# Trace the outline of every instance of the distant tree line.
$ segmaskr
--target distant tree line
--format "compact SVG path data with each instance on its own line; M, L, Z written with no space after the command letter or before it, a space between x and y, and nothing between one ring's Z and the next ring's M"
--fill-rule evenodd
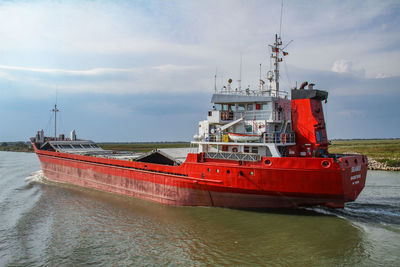
M33 149L30 143L25 142L21 141L17 141L19 142L1 142L0 147L0 151L9 151L26 152L32 152L33 150Z

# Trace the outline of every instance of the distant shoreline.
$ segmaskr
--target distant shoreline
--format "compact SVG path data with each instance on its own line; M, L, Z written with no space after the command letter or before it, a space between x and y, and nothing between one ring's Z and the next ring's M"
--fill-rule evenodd
M34 152L33 148L30 143L19 141L21 142L0 142L0 151L19 152Z
M332 140L329 149L329 153L348 154L362 154L367 156L369 164L368 167L369 170L400 171L400 139L362 139L338 140ZM97 143L103 148L107 150L117 150L139 152L147 152L159 148L190 147L190 142L174 142L109 142ZM34 152L30 143L24 142L0 142L0 151L21 152Z

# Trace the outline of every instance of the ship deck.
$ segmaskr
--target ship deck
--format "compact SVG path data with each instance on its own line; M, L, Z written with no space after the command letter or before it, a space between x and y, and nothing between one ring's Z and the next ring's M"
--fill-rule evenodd
M189 153L197 153L197 148L168 148L166 149L156 149L146 153L141 152L121 151L107 150L88 152L68 152L70 153L90 156L121 160L132 161L137 161L169 165L173 165L177 166L183 163L186 159Z
M40 146L40 149L47 150L52 150L57 152L80 155L105 158L130 161L139 161L173 165L180 165L185 161L189 153L198 153L198 147L182 148L170 148L156 149L146 153L142 152L123 151L109 150L105 150L99 146L94 142L90 140L60 140L49 138Z
M157 158L163 157L169 159L175 163L174 165L179 165L183 163L186 159L189 153L197 153L198 149L196 148L166 148L164 149L156 149L146 153L142 152L120 151L111 150L91 151L90 152L86 151L70 151L67 153L76 154L90 156L106 158L122 160L131 161L146 161L151 155L154 159L153 161L157 161ZM158 157L154 158L154 155L158 155ZM158 163L154 162L152 163Z

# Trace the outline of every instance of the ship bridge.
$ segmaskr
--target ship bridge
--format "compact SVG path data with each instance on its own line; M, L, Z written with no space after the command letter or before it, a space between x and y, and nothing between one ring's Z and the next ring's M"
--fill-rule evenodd
M295 145L295 135L292 130L291 121L291 103L286 94L274 96L266 91L259 90L255 91L246 90L242 91L225 89L212 95L212 110L207 111L207 120L199 121L199 134L194 136L195 140L191 143L199 145L200 151L216 153L220 152L249 154L278 157L285 153L285 147Z

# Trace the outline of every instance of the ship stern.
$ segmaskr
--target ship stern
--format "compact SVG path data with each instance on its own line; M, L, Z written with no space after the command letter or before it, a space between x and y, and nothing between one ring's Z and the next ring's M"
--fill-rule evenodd
M355 201L365 186L366 179L368 166L368 161L366 156L362 155L334 155L338 159L342 181L342 194L343 203L336 202L332 203L326 203L325 206L332 208L343 208L345 203Z

